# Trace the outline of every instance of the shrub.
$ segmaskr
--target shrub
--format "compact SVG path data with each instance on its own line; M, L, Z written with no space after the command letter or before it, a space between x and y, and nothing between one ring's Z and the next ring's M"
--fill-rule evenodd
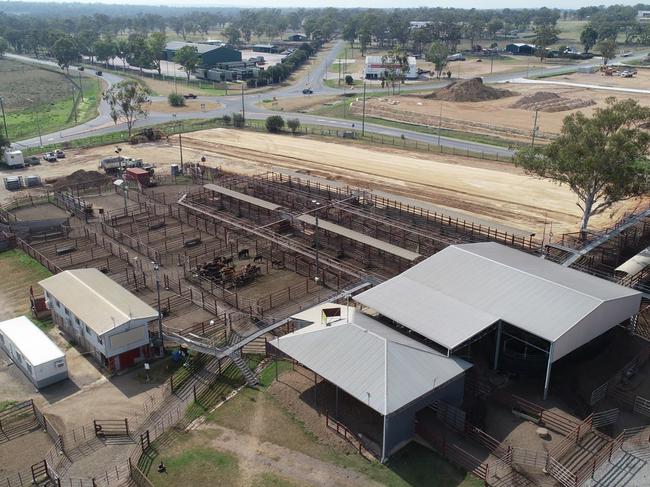
M267 131L272 133L276 133L281 131L285 124L284 120L281 116L277 115L273 115L266 118L265 124Z
M287 121L287 126L291 131L294 135L296 133L300 126L300 121L297 119L290 119L288 120Z
M345 76L345 83L350 86L351 86L354 84L354 80L352 76L348 74L348 75Z
M245 120L243 115L239 113L233 113L232 118L232 122L234 127L238 128L242 128L245 124Z
M181 95L176 93L172 93L168 95L168 101L171 107L181 107L185 106L185 98Z
M222 120L225 125L230 125L230 124L232 121L232 117L229 115L225 114L224 116L223 114Z

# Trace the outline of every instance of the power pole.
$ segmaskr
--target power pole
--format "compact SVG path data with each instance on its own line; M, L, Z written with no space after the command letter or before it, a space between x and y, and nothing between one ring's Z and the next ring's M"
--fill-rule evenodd
M244 126L245 124L245 110L244 91L244 84L242 81L241 92L241 98L242 110L241 108L242 114L242 119Z
M8 131L7 125L5 112L4 107L3 100L0 96L0 108L2 113L4 128L5 135L7 142L9 142Z
M363 91L363 95L362 116L362 138L365 134L365 123L366 103L366 83L364 80Z
M81 71L78 71L79 79L79 89L80 91L81 101L84 101L84 99L82 83Z
M534 147L536 133L537 131L538 111L539 111L536 107L535 112L534 121L532 133L531 143L531 147Z
M72 97L73 105L73 110L75 119L75 123L78 123L77 114L76 98L75 95L74 84L71 84Z
M442 118L442 114L443 104L441 100L440 107L440 111L438 129L438 139L437 143L439 147L441 144L441 132Z

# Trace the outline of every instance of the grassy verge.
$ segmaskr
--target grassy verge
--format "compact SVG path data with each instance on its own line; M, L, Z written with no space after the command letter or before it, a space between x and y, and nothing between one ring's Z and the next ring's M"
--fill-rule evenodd
M31 108L6 113L7 124L10 140L18 140L33 137L40 134L50 133L83 123L96 117L98 113L97 109L101 96L101 82L93 78L82 78L82 86L84 94L84 101L78 100L74 105L72 95L66 99L30 107ZM78 96L77 90L74 97Z
M12 407L18 403L18 401L10 400L2 400L4 401L0 401L0 412L6 411L7 410Z
M0 273L11 278L3 280L0 286L0 302L5 303L4 309L0 310L0 316L4 319L31 314L30 308L29 293L30 286L36 288L39 281L52 275L46 268L21 250L13 249L0 253ZM46 330L52 327L51 319L44 320L30 319L42 329Z

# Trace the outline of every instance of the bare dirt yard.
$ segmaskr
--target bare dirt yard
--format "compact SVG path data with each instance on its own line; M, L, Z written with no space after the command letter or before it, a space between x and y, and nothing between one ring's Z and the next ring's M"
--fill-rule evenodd
M366 115L368 116L437 127L440 121L440 111L442 106L442 127L452 129L498 136L514 140L530 141L536 108L540 110L538 116L538 140L548 139L560 132L563 120L567 115L580 111L590 116L597 107L604 107L606 98L613 97L620 99L632 97L645 106L650 106L650 94L630 94L584 88L546 84L499 84L494 86L500 89L508 89L513 95L494 100L480 101L453 101L430 99L422 96L408 95L366 99ZM352 113L361 114L362 104L359 100L352 102L351 109ZM556 77L551 80L565 81L565 77ZM599 76L597 75L570 75L574 76Z
M353 142L326 142L314 137L279 135L224 129L214 129L183 135L183 148L185 161L197 162L204 155L208 165L243 174L259 174L279 167L334 180L367 189L376 189L403 196L417 195L418 199L449 209L472 216L540 234L544 231L545 222L553 225L554 234L577 230L580 216L575 197L569 189L551 182L530 177L510 164L446 155L424 153L384 147L366 147ZM70 150L65 162L11 172L16 175L39 174L44 178L59 177L80 169L96 169L100 158L113 154L113 145L88 149ZM173 138L168 141L125 146L122 154L132 157L139 157L156 164L157 174L169 174L170 164L179 162L178 140ZM615 205L613 209L592 218L593 229L609 227L626 212L646 202L647 198L631 200ZM10 193L1 188L0 201L6 201L26 192ZM513 103L511 97L488 103ZM530 118L533 113L521 110Z
M625 78L618 76L607 76L603 73L599 72L593 73L574 73L570 75L548 78L548 81L564 81L585 84L590 84L602 86L622 88L643 89L647 90L650 89L650 69L637 69L637 74L631 78Z

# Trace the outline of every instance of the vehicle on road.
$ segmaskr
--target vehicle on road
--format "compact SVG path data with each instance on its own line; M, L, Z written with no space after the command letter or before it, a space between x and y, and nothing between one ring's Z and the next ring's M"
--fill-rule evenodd
M313 94L313 90L310 88L306 88L302 90L302 92L303 94L308 95Z
M636 71L629 69L625 69L619 73L619 76L625 78L631 78L635 76L636 75Z
M188 93L183 95L185 99L197 99L198 96L197 95L192 93Z
M55 152L49 152L45 154L44 153L43 159L48 162L56 162L58 159Z
M56 157L59 159L65 158L66 156L64 151L60 149L57 149L55 152Z
M461 53L457 53L447 56L447 61L464 61L466 60L465 56Z
M103 71L99 70L97 70L96 73L97 76L101 76L103 75Z

